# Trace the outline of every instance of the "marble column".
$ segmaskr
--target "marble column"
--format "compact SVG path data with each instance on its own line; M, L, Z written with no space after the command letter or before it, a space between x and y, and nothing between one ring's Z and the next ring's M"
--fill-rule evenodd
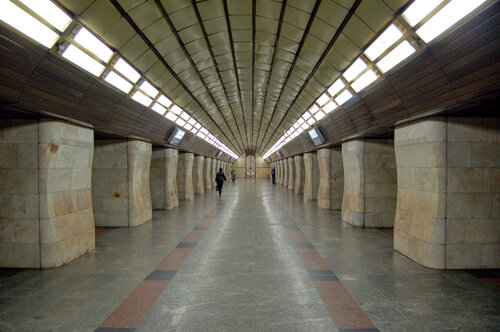
M212 171L210 176L211 176L212 187L215 188L217 184L216 184L215 180L216 174L218 171L217 164L217 160L214 158L212 158Z
M294 157L295 167L295 180L294 193L298 195L299 194L303 194L304 181L305 177L305 171L303 163L303 157L302 155L298 155Z
M206 191L210 191L212 188L212 163L212 159L210 158L205 158L204 167L204 175L205 177L204 181L205 189Z
M395 145L397 165L398 189L396 215L394 229L394 249L404 255L427 267L442 269L465 269L496 268L500 267L500 205L497 200L500 195L500 148L498 130L500 123L499 118L449 118L439 117L426 119L399 126L395 131Z
M284 182L283 184L285 188L288 188L289 174L288 160L287 159L283 159L284 173Z
M330 209L331 203L330 195L331 187L331 153L329 148L318 149L317 154L319 169L319 185L317 199L318 207L325 209Z
M57 120L34 120L16 119L0 121L0 266L20 268L49 268L63 265L95 248L94 221L91 194L91 171L93 152L93 129Z
M193 174L194 153L180 153L178 157L177 177L178 195L180 200L194 200Z
M344 187L344 174L342 158L342 151L340 147L336 148L330 148L331 158L331 174L330 178L331 182L330 191L330 208L336 210L341 210L342 204L343 195Z
M151 197L153 209L171 209L178 206L177 185L177 181L176 177L177 171L177 166L178 150L170 148L153 148L152 153L150 176Z
M289 175L288 180L288 189L290 190L294 190L294 181L295 175L294 168L295 170L294 163L294 159L295 158L291 157L287 159L288 165L288 171Z
M393 139L357 139L342 144L342 155L344 170L344 189L342 207L342 221L360 227L393 227L396 203L396 193L397 185Z
M132 227L144 224L152 219L152 207L150 191L150 168L152 149L151 143L143 141L130 139L120 139L116 140L95 140L94 159L92 173L92 197L96 226L115 226Z
M317 155L314 151L313 153L305 153L303 157L305 174L304 185L303 194L304 192L304 201L316 200L317 198L319 186L319 170L318 159Z
M204 192L204 176L203 172L204 166L204 156L196 156L195 159L193 169L194 192L196 194L203 194Z

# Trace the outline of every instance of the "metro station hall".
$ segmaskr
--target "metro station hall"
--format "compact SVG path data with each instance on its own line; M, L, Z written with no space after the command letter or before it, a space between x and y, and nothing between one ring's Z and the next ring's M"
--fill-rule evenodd
M179 332L217 331L257 332L500 331L500 0L0 0L0 331Z

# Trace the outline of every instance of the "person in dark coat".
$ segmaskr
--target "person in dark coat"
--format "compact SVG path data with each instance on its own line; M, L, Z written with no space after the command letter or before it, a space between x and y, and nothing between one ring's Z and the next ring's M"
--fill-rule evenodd
M217 184L217 191L219 191L219 197L221 197L222 192L223 182L227 180L225 175L221 168L219 168L219 172L217 172L215 180Z
M273 167L271 172L272 178L272 184L276 184L276 172L274 167Z

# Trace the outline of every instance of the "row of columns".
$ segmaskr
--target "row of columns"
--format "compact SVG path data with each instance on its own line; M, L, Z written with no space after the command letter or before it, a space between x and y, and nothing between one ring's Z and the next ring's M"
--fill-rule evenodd
M193 200L196 194L202 194L215 186L215 175L220 167L229 172L231 163L188 153L183 153L171 148L153 148L151 143L135 139L94 140L94 132L92 128L59 120L47 119L38 120L16 119L0 121L0 267L47 268L63 265L95 248L95 226L112 226L131 227L141 225L152 220L152 209L171 209L177 207L180 200Z
M359 227L394 227L394 249L404 255L427 267L442 269L486 268L500 267L500 149L499 120L495 118L439 118L426 119L398 126L395 130L393 139L355 139L342 143L341 148L326 148L273 162L271 168L275 169L277 182L298 195L302 193L304 201L316 200L319 208L341 210L342 222Z

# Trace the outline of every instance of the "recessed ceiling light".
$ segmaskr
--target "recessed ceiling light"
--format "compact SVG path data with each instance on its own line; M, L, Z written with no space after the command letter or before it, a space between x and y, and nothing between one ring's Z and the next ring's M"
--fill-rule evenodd
M121 58L115 63L114 68L126 77L132 82L135 83L139 80L140 76L140 74L132 67Z
M346 90L340 94L335 100L339 106L340 105L341 105L348 101L348 100L352 98L352 95L349 90Z
M63 57L77 65L83 69L96 76L100 76L105 68L102 64L97 61L84 52L74 45L70 44L62 54Z
M364 52L370 60L374 60L377 58L386 50L391 46L404 35L394 24L391 24Z
M362 90L376 80L377 80L378 77L373 70L370 69L357 79L351 84L352 88L357 92L361 91Z
M19 0L24 4L45 20L56 28L60 31L63 32L70 23L72 19L63 11L53 3L48 0Z
M111 57L113 53L109 48L92 34L86 29L82 27L75 36L74 40L79 44L94 54L100 59L105 62L108 62Z
M417 24L435 8L444 1L442 0L416 0L404 11L403 16L408 23L413 27Z
M328 93L332 96L336 96L334 95L346 86L345 85L341 79L337 79L328 89Z
M148 82L147 81L143 81L139 87L139 88L153 98L157 96L158 92L158 90ZM166 105L165 105L165 106L169 107Z
M166 108L164 107L160 104L156 102L152 107L153 110L158 113L162 115L164 115L166 111Z
M147 107L148 107L151 105L152 101L153 100L141 92L139 91L137 91L133 94L132 99L138 102Z
M358 58L344 73L343 75L346 80L350 82L351 81L359 75L367 66L365 62L360 58Z
M162 95L158 98L158 102L159 102L166 107L169 107L172 103L172 101L163 95Z
M1 20L34 40L48 48L52 47L59 37L58 34L20 8L9 1L1 1L0 20Z
M396 47L377 63L377 67L383 72L386 72L401 62L415 52L415 48L405 39L401 44Z
M337 108L337 104L333 101L331 101L331 102L322 107L323 111L327 112L325 113L329 113L331 112Z
M113 71L110 71L106 77L105 76L105 81L106 81L117 88L125 93L129 93L132 88L132 84L131 84Z

